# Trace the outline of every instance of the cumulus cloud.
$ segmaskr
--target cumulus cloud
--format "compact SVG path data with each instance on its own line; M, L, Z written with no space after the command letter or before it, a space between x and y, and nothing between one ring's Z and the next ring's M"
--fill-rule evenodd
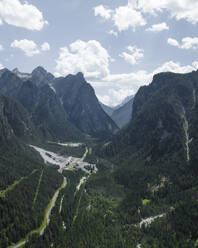
M185 50L194 49L194 50L198 49L198 37L193 37L195 38L190 37L186 37L182 39L181 44L175 39L169 38L167 42L169 42L167 43L173 46L175 46L181 49L187 49Z
M108 95L102 95L98 96L98 97L100 101L101 102L107 105L108 106L115 106L119 104L128 96L133 95L133 90L127 88L113 89L113 88L108 90Z
M35 6L30 4L26 2L22 3L18 0L1 0L0 3L0 19L4 21L5 23L19 27L22 27L31 30L41 30L47 22L44 19L42 12L35 7Z
M96 81L90 81L90 82L94 88L98 97L100 101L110 106L114 106L121 103L124 99L125 98L130 95L135 94L139 87L151 81L152 77L153 76L145 71L137 71L133 73L119 74L110 74L106 77L100 80Z
M187 73L198 69L198 62L196 61L193 62L192 65L187 65L183 66L178 62L169 61L169 62L164 63L163 65L154 70L152 74L154 75L161 72L166 72L168 71L176 73Z
M128 46L127 49L130 53L124 52L120 55L123 59L124 58L125 61L132 65L133 65L137 64L140 60L141 59L144 57L144 50L142 49L140 49L135 46Z
M198 49L198 37L193 38L189 37L186 37L182 39L182 41L181 48L184 49Z
M48 42L44 42L40 47L39 49L39 47L34 41L25 39L23 40L14 40L11 44L10 46L13 48L15 48L19 49L24 52L26 56L31 57L33 56L41 53L41 51L45 52L50 50L50 44Z
M40 52L37 45L34 41L25 39L23 40L15 40L11 43L11 47L13 48L17 48L21 50L25 53L25 55L30 57L40 53Z
M44 42L41 46L41 50L44 51L49 51L50 49L50 44L48 42Z
M136 1L138 10L139 9L145 13L149 13L153 15L156 15L161 12L165 10L169 12L171 17L177 19L175 20L179 20L183 19L189 22L194 24L198 22L198 2L194 0L163 0L159 1L153 0L139 0L137 1Z
M110 9L103 6L104 5L98 5L100 6L96 6L94 9L95 16L100 16L105 19L107 20L110 19L113 11Z
M0 51L3 51L4 49L2 45L0 43Z
M128 0L128 4L112 9L106 8L102 5L96 7L98 10L97 14L106 20L111 20L118 29L120 31L126 30L130 28L134 30L139 26L143 26L147 24L146 18L148 14L156 16L166 11L170 17L176 20L185 20L195 25L198 21L198 1L194 0L159 0L161 1L153 0ZM168 30L169 28L165 22L160 24L156 24L151 27L146 31L159 32L163 30Z
M166 72L168 71L176 73L187 73L198 69L198 61L194 61L191 65L181 65L179 62L169 61L163 64L151 72L144 71L144 70L126 74L110 74L106 77L101 80L96 81L91 81L91 83L95 89L98 97L100 101L110 106L114 106L122 102L125 97L136 93L140 86L147 85L152 81L152 77L156 74L162 72Z
M146 25L146 22L140 11L137 10L133 8L131 4L127 4L129 5L121 6L115 9L111 9L107 8L102 5L100 5L94 8L95 14L95 16L99 16L105 19L105 20L109 20L113 21L114 25L117 27L120 32L128 29L131 28L134 30L139 26L143 26Z
M172 38L168 38L167 43L170 45L178 47L180 46L177 40Z
M109 67L110 57L107 50L96 40L91 40L87 42L81 40L77 40L68 47L60 48L59 58L56 61L56 75L62 75L73 74L82 71L87 78L102 78L106 77L109 73Z
M4 67L0 62L0 70L4 68Z
M120 7L115 9L115 12L113 16L114 25L118 28L119 31L123 31L128 29L131 28L135 31L136 27L146 25L146 21L145 20L140 12L132 8L128 5L124 6L122 6Z
M155 24L151 26L151 27L146 29L146 31L153 32L160 32L165 30L169 30L169 26L164 22L163 23Z

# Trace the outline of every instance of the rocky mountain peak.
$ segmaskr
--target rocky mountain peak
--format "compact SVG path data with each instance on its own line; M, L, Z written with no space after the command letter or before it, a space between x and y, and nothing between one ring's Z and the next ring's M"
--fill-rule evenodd
M74 84L79 85L87 83L84 77L84 74L82 72L78 72L78 73L74 75L72 74L67 75L65 78L67 81L68 82L72 82Z
M16 68L12 70L12 74L13 73L20 78L24 80L27 80L31 78L31 74L27 73L20 72L18 68Z
M45 75L48 73L42 66L40 66L36 67L32 72L32 75L36 74L40 74Z
M11 71L14 73L19 73L20 72L18 68L16 68Z
M38 86L40 86L38 87L42 86L46 84L50 84L54 79L54 76L50 73L46 71L43 67L39 66L33 70L31 74L33 83L34 83Z
M85 81L84 74L82 72L78 72L76 75L76 77L83 81Z

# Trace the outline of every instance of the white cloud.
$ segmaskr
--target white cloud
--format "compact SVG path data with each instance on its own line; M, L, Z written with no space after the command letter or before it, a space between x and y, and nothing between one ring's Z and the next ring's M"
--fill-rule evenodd
M128 0L128 4L112 9L105 8L103 5L97 6L98 10L97 15L99 15L106 20L111 20L118 29L120 31L127 30L131 27L134 31L138 26L143 26L147 24L146 18L148 14L156 16L164 12L169 13L170 18L173 18L177 20L185 20L195 25L198 21L198 1L194 0L159 0L161 1L153 0ZM156 24L151 27L147 29L147 31L158 32L164 30L168 30L169 28L165 22L160 24Z
M123 52L120 56L125 59L125 61L131 64L132 65L134 65L138 63L140 59L142 59L144 56L144 50L142 49L140 49L135 46L128 46L127 48L130 53L124 52Z
M108 105L114 106L122 102L122 101L126 96L131 95L136 93L140 86L147 85L152 81L152 77L156 74L162 72L166 72L168 71L176 73L187 73L198 69L198 61L194 61L191 65L182 65L178 62L168 61L163 64L157 68L152 72L148 72L143 70L127 74L110 74L106 77L100 80L96 81L91 81L91 83L95 89L98 97L100 101Z
M112 30L111 29L108 33L116 37L118 36L118 33L116 31Z
M80 71L84 73L87 78L102 78L106 77L109 73L109 67L110 57L107 50L104 48L102 46L99 42L95 40L91 40L87 42L81 40L77 40L68 47L64 47L60 49L59 57L56 61L56 75L66 75L72 73L72 74L76 73Z
M41 50L44 51L49 51L50 49L50 44L48 42L44 42L41 46Z
M92 81L90 82L94 88L98 97L100 101L108 105L113 106L114 106L121 103L124 99L126 97L130 95L135 94L139 87L146 83L151 81L152 76L145 71L137 71L137 72L125 74L110 74L106 77L100 80L96 81Z
M134 91L127 88L125 89L126 88L114 89L113 88L108 90L108 95L102 95L98 97L101 102L104 103L109 106L115 106L119 104L128 96L133 95Z
M176 73L187 73L198 69L198 62L196 61L193 62L192 65L187 65L183 66L178 62L169 61L169 62L164 63L163 65L154 70L153 75L161 72L168 72L168 71Z
M172 38L168 38L167 43L170 45L178 47L180 46L177 40Z
M21 50L25 53L25 55L30 57L40 53L40 52L37 45L34 41L30 40L29 40L23 39L25 40L16 40L11 43L11 47L13 48L17 48Z
M3 51L4 49L2 45L0 43L0 51Z
M19 27L22 27L31 30L41 30L47 22L47 21L44 20L42 12L35 7L35 6L30 4L26 2L22 3L18 0L1 0L0 3L0 23L2 23L2 19L5 23Z
M1 19L0 20L0 25L4 24L3 23Z
M153 15L157 15L159 13L164 11L165 10L169 12L171 17L177 19L175 20L179 20L183 19L189 22L194 24L198 22L198 1L194 0L162 0L158 1L154 0L140 0L136 1L136 2L138 10L139 8L142 12L147 13L149 13Z
M181 44L178 44L180 43L176 40L171 38L168 39L168 44L173 45L171 46L175 46L181 49L187 49L185 50L194 49L194 50L198 49L198 37L190 38L192 37L186 37L182 39Z
M165 30L169 30L169 26L164 22L163 23L155 24L151 26L151 27L146 29L146 31L155 32L160 32Z
M131 28L135 31L136 27L146 25L146 22L140 11L134 9L131 3L127 4L129 5L121 6L113 10L111 9L106 8L102 5L98 6L94 8L95 14L95 16L100 16L106 20L111 20L118 29L120 32L128 29Z
M186 37L182 39L182 43L181 48L184 49L198 49L198 37L193 38L189 37Z
M146 21L145 20L140 12L132 8L128 5L124 6L122 6L120 7L115 9L115 12L113 16L114 25L118 28L119 31L123 31L128 29L132 27L135 32L136 27L146 25Z
M4 67L1 63L0 65L0 69L1 71Z
M107 8L102 5L98 5L100 6L96 6L94 9L95 16L100 16L105 19L107 20L111 18L111 15L113 11L112 10Z
M128 0L128 6L130 6L132 8L137 8L138 7L138 3L137 0Z

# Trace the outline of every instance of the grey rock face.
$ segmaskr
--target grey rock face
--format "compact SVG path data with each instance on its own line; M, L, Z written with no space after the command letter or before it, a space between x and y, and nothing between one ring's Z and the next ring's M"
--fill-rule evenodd
M100 104L91 85L86 82L82 73L78 73L77 75L68 75L67 77L63 78L56 79L53 84L53 88L54 87L63 104L65 110L68 114L70 121L76 125L81 131L95 137L109 137L119 129L109 116L105 113Z

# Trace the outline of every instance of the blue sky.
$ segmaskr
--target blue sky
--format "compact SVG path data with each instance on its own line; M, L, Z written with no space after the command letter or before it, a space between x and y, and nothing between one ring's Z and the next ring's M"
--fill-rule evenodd
M18 0L0 0L0 67L6 67L11 70L17 67L24 72L30 72L39 65L43 66L49 71L57 76L64 76L70 73L83 72L88 82L92 84L100 100L109 105L119 104L127 96L135 93L140 86L151 82L153 74L163 71L170 71L183 73L198 69L198 0L192 0L119 0L63 0L53 1L47 0L43 1L39 0L26 1Z

